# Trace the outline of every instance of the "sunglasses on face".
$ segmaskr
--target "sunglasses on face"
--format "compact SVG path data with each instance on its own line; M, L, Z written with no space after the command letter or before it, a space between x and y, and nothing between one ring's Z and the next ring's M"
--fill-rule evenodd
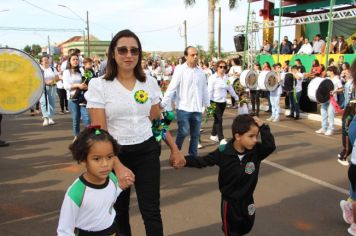
M220 69L225 69L226 71L227 67L228 66L219 66Z
M129 48L125 46L121 46L123 47L117 47L116 49L118 54L121 55L127 55L129 51L131 55L134 56L138 56L140 52L140 49L135 47Z

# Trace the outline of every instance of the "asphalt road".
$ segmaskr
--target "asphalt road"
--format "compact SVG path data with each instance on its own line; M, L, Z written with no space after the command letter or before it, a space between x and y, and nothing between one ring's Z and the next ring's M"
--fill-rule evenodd
M260 176L255 195L255 200L257 208L255 226L249 235L258 236L344 235L348 235L347 224L343 222L339 205L339 201L346 198L348 190L347 167L339 165L336 155L341 147L340 130L330 138L313 132L320 127L320 122L305 120L294 121L282 118L280 122L269 124L276 139L277 149L261 166ZM32 117L25 113L17 117L5 117L2 123L3 138L12 144L8 147L0 148L0 236L20 236L55 235L61 203L66 189L82 171L81 167L71 160L68 147L72 139L71 130L71 120L69 115L56 115L57 125L43 128L40 116ZM161 160L161 208L165 235L178 236L222 235L220 213L220 198L217 182L217 167L212 167L203 169L185 168L181 170L173 170L168 163L169 151L163 144ZM133 191L131 203L131 223L134 236L145 235L143 225L137 204L135 193ZM200 154L205 154L215 149L217 145L209 141L212 119L203 125L202 137L204 148L200 150ZM227 109L224 116L224 132L227 138L231 137L230 127L236 110ZM268 114L264 113L261 118L266 119ZM187 151L187 139L183 151ZM171 130L175 133L175 124Z

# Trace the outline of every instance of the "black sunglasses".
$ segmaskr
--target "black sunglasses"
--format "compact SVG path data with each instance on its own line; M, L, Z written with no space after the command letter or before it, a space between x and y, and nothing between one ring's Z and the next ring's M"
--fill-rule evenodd
M123 47L117 47L116 49L119 55L124 55L126 56L130 50L130 54L133 56L138 56L140 53L140 49L135 47L129 48L125 46L121 46Z
M226 71L227 67L228 66L219 66L220 69L225 69Z

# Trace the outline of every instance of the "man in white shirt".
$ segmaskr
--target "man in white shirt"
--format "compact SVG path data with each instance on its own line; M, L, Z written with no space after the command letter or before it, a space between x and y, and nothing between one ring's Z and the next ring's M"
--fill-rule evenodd
M165 107L175 98L177 113L177 118L178 130L176 140L176 144L180 150L186 136L190 135L189 155L197 156L197 150L199 139L203 107L209 107L210 103L205 75L201 68L198 67L198 53L197 49L189 45L184 52L187 62L176 68L161 104L162 107Z
M321 35L319 34L318 33L315 37L315 40L313 42L313 50L315 54L321 54L322 48L323 47L325 43L323 39L321 39Z
M304 39L304 43L300 49L297 54L307 54L309 55L313 53L313 49L309 42L309 40L310 39L306 38Z

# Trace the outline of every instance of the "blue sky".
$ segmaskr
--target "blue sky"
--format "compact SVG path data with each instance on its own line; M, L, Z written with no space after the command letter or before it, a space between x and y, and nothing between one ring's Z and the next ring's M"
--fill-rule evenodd
M184 47L184 39L179 32L183 21L187 20L188 45L201 45L207 50L207 32L208 0L197 0L195 6L186 8L183 0L95 0L21 0L0 0L0 27L52 28L71 29L85 29L85 23L69 10L58 6L58 4L66 5L81 17L86 19L86 11L89 11L90 34L94 35L101 40L111 40L112 35L123 29L128 28L138 34L142 43L144 51L182 51ZM43 46L47 45L48 35L52 44L61 42L80 33L70 32L38 32L16 31L6 31L0 29L0 44L21 49L28 44L39 44ZM220 5L222 9L222 47L224 51L234 51L233 36L237 34L234 30L236 25L245 24L247 15L247 0L238 1L238 7L232 10L228 10L228 0L221 0ZM262 5L261 3L253 3L252 8L257 12L257 20L262 22L262 18L258 16L258 12ZM282 28L282 35L289 35L290 39L294 37L294 31ZM216 29L215 36L217 40L217 13L216 13L215 25ZM262 34L258 38L258 44L262 42ZM42 10L32 5L45 9Z

